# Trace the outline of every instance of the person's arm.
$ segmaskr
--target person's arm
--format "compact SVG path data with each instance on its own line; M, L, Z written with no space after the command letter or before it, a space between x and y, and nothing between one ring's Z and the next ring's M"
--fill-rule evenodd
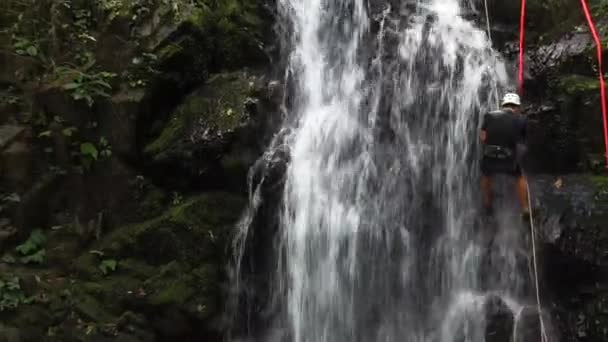
M485 144L487 139L487 134L486 130L487 126L488 114L484 114L482 118L482 122L480 134L480 139L482 144Z
M528 120L526 117L522 116L519 121L519 133L518 131L519 137L519 143L522 144L526 144L527 140L528 126Z

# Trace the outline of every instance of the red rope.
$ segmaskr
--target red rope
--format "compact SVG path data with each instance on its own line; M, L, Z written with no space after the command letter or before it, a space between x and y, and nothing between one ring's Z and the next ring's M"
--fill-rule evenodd
M526 4L526 0L522 0L521 5L520 31L519 59L519 72L518 76L519 86L519 90L520 96L523 96L524 72L524 65L525 31Z
M604 133L604 137L606 153L606 166L608 169L608 108L607 108L605 83L603 74L602 59L602 46L600 38L593 20L587 4L586 0L580 0L590 29L592 34L595 41L597 52L598 62L599 76L601 96L601 104L603 119Z

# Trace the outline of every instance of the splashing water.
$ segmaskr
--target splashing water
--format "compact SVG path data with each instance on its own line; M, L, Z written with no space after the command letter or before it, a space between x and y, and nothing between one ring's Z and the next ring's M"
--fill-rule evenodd
M482 273L487 247L477 223L478 139L479 117L494 107L507 82L505 65L491 47L485 32L463 18L458 0L433 0L404 3L398 9L385 5L384 10L371 15L365 0L279 0L279 11L289 30L291 51L288 72L291 80L288 133L283 142L290 149L280 213L279 251L275 297L286 298L280 322L288 332L280 340L300 342L381 341L485 341L483 303L488 290L508 298L522 297L523 291L519 252L526 258L524 239L513 231L508 218L500 219L495 236L495 263Z

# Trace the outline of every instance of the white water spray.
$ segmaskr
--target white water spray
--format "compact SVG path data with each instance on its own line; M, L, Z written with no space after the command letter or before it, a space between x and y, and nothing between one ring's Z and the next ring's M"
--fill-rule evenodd
M502 220L494 241L502 243L495 253L498 261L481 272L488 247L481 237L489 234L476 229L478 168L477 164L479 117L493 107L507 82L505 68L499 56L492 50L486 33L462 17L459 0L429 0L403 4L401 9L386 5L383 12L368 14L368 0L279 0L279 10L289 29L292 49L289 59L290 97L287 144L291 158L286 173L280 220L279 257L275 297L286 298L280 320L288 332L281 340L300 342L383 341L457 341L480 342L485 340L483 305L488 290L510 299L523 294L517 256L524 239L513 238L509 224Z

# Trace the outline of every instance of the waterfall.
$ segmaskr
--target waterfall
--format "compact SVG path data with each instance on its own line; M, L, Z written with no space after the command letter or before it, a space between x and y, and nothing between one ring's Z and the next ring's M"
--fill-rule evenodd
M277 0L289 47L286 121L279 145L287 147L289 159L279 208L276 271L271 292L280 305L271 325L286 331L281 337L261 339L302 342L391 341L419 342L424 341L484 341L486 324L484 310L487 299L495 295L509 303L526 299L526 278L520 265L528 259L523 233L517 233L508 210L499 218L492 234L479 222L478 185L478 132L481 114L495 108L499 95L509 83L505 66L483 30L463 17L463 8L474 9L471 3L462 4L457 0L426 0L401 2L365 0ZM493 235L494 247L488 252L488 235Z

